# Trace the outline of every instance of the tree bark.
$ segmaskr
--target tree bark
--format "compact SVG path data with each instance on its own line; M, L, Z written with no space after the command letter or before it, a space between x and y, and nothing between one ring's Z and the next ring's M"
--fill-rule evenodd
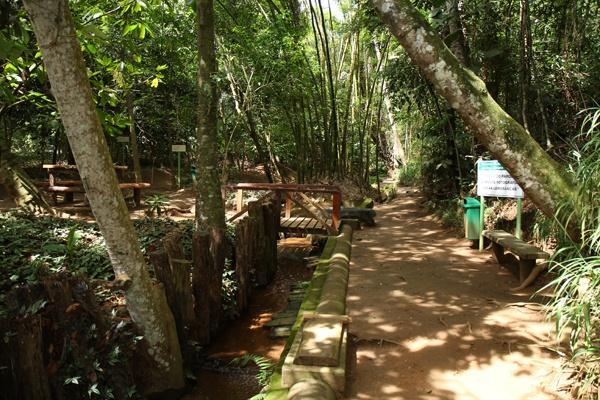
M130 134L130 139L131 153L133 161L134 170L135 182L142 182L143 180L141 170L140 159L138 145L137 133L135 125L135 114L133 100L133 94L131 88L127 96L126 103L127 111L130 122L129 130Z
M127 306L133 321L140 326L149 345L149 353L155 364L153 370L146 373L155 375L146 389L149 394L180 387L184 385L181 355L172 313L168 307L162 286L154 284L149 275L125 202L121 193L98 115L95 107L83 57L80 48L67 0L27 0L23 2L29 14L44 60L48 76L88 199L103 236L117 279L125 282Z
M421 68L426 78L433 83L436 89L457 112L477 137L511 174L541 211L552 217L561 209L560 219L564 222L573 208L573 203L576 196L576 185L565 169L552 159L530 135L495 102L488 92L483 81L468 69L463 67L408 0L372 0L384 23L388 25L394 35L405 49L413 62Z
M225 71L228 78L233 99L236 111L245 121L248 133L257 151L258 157L263 164L264 169L268 182L273 183L274 181L269 162L270 160L264 150L257 131L255 119L250 106L246 103L244 94L229 68L225 65Z
M221 285L225 259L225 216L218 165L218 140L217 117L218 96L216 83L214 77L217 71L215 33L213 0L196 0L196 19L198 54L198 65L197 84L198 92L197 115L197 145L195 158L198 171L198 177L196 187L195 226L197 232L207 232L210 236L210 250L212 257L211 273L206 277L211 283L208 295L210 303L210 327L211 333L215 333L220 325L221 305Z
M400 131L396 122L392 103L388 93L385 76L382 80L381 94L383 97L386 108L386 112L391 131L391 157L393 164L391 166L393 170L397 170L399 165L404 168L408 165L408 161L406 155L403 145ZM383 63L382 55L376 42L374 44L375 52L379 63ZM379 141L377 141L377 145L379 148Z
M217 72L213 0L198 0L197 7L198 63L197 87L198 91L197 118L197 142L196 161L198 169L198 179L196 203L196 226L200 229L214 228L225 229L224 208L221 195L221 188L218 170L218 145L217 114L218 97L217 88L213 76Z
M532 39L530 26L529 7L529 0L520 0L520 81L521 103L521 113L523 125L526 131L531 132L529 117L530 112L529 97L531 90L531 73L532 51Z

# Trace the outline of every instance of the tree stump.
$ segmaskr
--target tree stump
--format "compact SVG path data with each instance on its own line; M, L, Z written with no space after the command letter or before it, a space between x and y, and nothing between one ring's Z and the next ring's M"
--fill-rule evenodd
M238 283L238 290L236 298L237 308L238 313L242 313L247 307L248 298L250 293L250 271L253 266L254 257L255 223L255 219L247 217L241 220L238 224L236 228L235 263L236 278Z
M266 262L267 252L265 236L265 223L263 215L263 209L261 204L257 202L250 202L248 205L248 213L250 218L254 221L255 227L254 238L252 241L254 244L254 255L252 263L254 271L254 276L257 286L264 286L268 283L267 264Z

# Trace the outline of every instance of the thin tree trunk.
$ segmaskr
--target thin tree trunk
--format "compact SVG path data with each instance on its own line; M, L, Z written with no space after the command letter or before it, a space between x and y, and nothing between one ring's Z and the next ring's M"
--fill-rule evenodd
M341 155L342 172L347 172L349 168L347 156L348 132L348 128L350 124L350 115L352 100L352 95L354 84L354 78L358 63L359 40L360 34L356 32L354 41L352 47L351 61L348 80L347 89L346 101L344 115L344 122L342 134Z
M133 161L135 180L135 182L142 182L143 180L142 176L138 146L137 134L135 124L135 118L132 89L130 89L127 95L126 101L126 105L130 123L129 127L131 152Z
M328 79L328 83L330 95L331 107L331 147L332 145L331 154L332 158L331 163L331 171L337 174L338 172L337 146L339 145L339 134L336 95L334 83L334 75L330 48L329 43L329 37L327 33L327 29L321 0L317 0L320 14L322 30L323 30L323 35L322 39L325 51L325 56L326 68Z
M381 94L383 97L386 108L386 112L391 129L392 159L393 165L391 166L394 170L398 168L398 159L402 167L406 167L408 163L405 150L402 141L401 134L395 119L393 107L391 100L388 94L387 85L385 77L382 80L382 90ZM374 43L375 52L379 63L385 62L377 44L378 43Z
M236 111L244 120L250 137L256 149L259 159L263 164L265 172L268 182L272 183L274 181L270 166L269 159L263 148L256 126L254 115L249 105L246 104L244 95L240 87L234 77L230 69L225 63L224 68L229 81L231 91Z
M184 386L181 355L173 316L168 306L163 288L151 280L124 200L119 186L93 99L84 61L69 9L67 0L25 0L24 4L30 16L42 53L48 76L88 199L103 236L117 279L124 284L128 310L133 320L143 331L144 337L149 345L149 353L155 365L146 371L149 376L147 392L154 393Z
M207 278L210 282L209 294L211 334L216 333L220 324L221 314L221 285L225 259L225 216L218 165L218 140L217 117L218 96L215 75L217 71L215 35L214 10L212 0L196 0L196 18L198 57L198 68L197 83L198 93L197 116L197 146L195 155L198 172L196 188L195 225L197 232L208 232L211 238L212 272Z
M530 114L529 98L531 83L531 75L532 39L530 26L529 9L529 0L520 0L520 74L521 108L521 114L523 125L526 131L530 132L529 112Z

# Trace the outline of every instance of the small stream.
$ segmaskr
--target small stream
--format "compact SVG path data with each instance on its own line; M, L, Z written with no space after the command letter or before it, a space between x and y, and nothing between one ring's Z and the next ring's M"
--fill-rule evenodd
M310 280L313 271L302 261L302 256L307 256L310 248L303 249L295 248L290 252L286 248L279 260L279 269L272 283L264 288L256 290L250 298L248 310L238 319L229 323L215 340L206 349L206 358L197 377L197 385L192 391L181 400L245 400L257 394L261 389L256 379L258 369L252 364L245 368L236 367L230 364L231 359L248 354L258 355L270 359L274 364L278 361L285 344L285 338L274 339L269 337L269 330L263 328L264 324L270 321L272 315L286 307L290 286L297 282Z

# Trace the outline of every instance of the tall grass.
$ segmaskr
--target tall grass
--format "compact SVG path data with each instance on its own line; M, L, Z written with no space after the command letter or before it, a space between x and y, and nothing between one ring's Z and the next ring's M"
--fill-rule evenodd
M551 261L551 270L555 272L557 277L550 285L555 288L555 298L550 312L556 323L557 334L561 337L565 334L569 335L571 366L576 376L576 384L572 393L579 399L599 398L600 366L600 216L600 109L587 110L581 131L574 144L572 171L576 177L579 187L576 208L579 238L570 236L565 227L558 224L559 246Z

